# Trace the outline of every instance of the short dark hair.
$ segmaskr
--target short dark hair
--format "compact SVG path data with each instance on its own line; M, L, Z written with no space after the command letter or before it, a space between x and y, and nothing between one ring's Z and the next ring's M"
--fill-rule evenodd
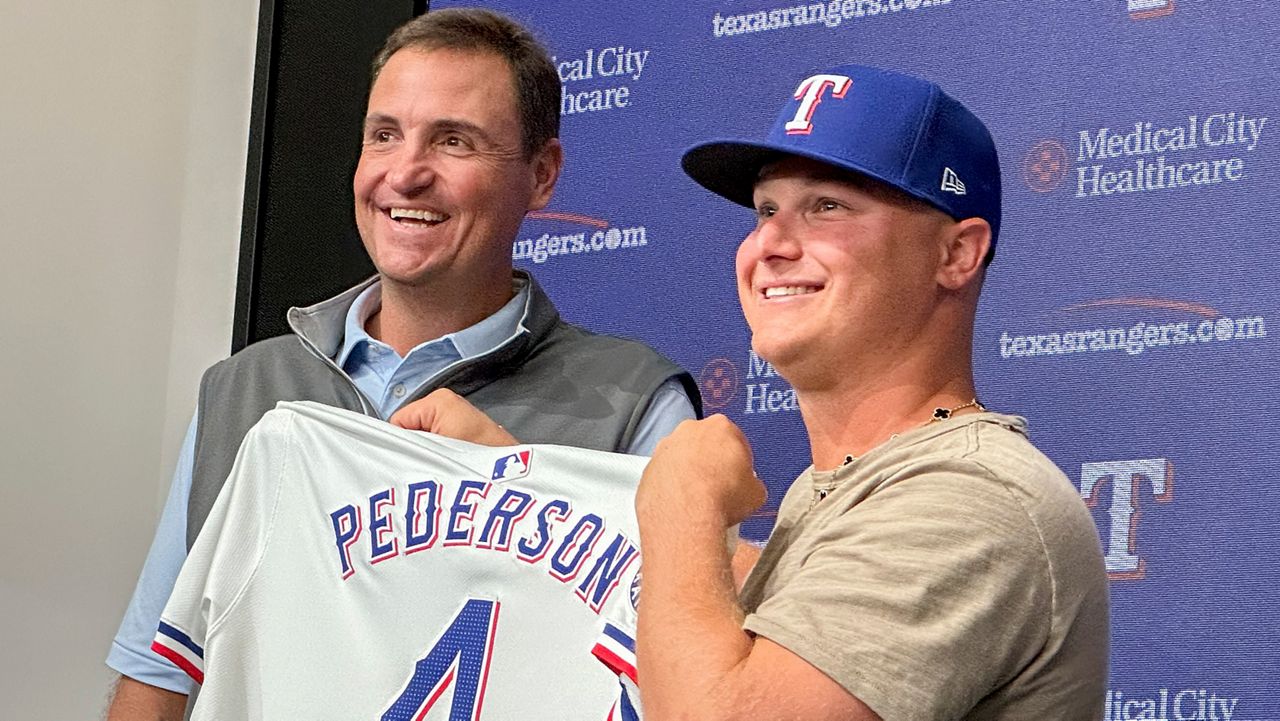
M522 147L528 159L549 140L559 136L561 89L559 76L546 50L531 32L509 17L489 10L474 8L451 8L426 13L410 20L394 30L372 61L371 87L391 56L403 49L426 51L446 49L491 53L505 60L510 68L516 90L515 100L520 116Z

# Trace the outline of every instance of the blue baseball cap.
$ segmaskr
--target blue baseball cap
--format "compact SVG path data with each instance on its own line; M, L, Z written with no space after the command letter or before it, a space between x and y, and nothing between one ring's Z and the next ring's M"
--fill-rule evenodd
M753 207L753 187L762 167L784 155L802 156L873 178L934 206L956 220L979 216L991 225L993 251L1001 222L1001 185L996 147L983 121L933 83L904 74L858 65L842 65L803 78L789 97L764 140L717 139L698 144L685 152L682 159L683 170L703 187L741 205Z

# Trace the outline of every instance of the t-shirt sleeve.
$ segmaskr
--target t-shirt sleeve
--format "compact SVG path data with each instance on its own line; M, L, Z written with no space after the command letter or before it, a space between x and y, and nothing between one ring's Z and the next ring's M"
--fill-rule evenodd
M204 684L206 648L220 621L241 596L260 560L265 547L288 454L288 429L293 415L268 413L246 436L232 469L179 574L172 593L161 616L151 649L183 670L197 683Z
M794 575L745 619L744 627L805 659L887 720L956 719L1008 679L1043 647L1050 627L1052 584L1039 535L1005 485L978 464L964 464L965 468L924 472L888 485L825 521L820 538Z

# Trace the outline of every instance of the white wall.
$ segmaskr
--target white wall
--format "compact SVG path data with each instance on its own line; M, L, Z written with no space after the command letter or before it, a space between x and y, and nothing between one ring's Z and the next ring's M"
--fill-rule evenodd
M203 367L225 354L229 345L257 15L257 2L176 3L165 0L59 3L0 0L0 297L0 526L4 559L0 570L0 717L18 719L97 718L111 677L102 662L145 555Z

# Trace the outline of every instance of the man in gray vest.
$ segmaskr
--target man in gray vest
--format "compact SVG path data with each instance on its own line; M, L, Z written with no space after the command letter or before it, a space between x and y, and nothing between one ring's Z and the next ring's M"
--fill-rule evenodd
M159 617L181 565L231 466L243 434L279 400L313 400L385 418L410 401L431 395L429 429L455 436L471 436L470 423L490 427L490 417L521 442L549 442L644 455L680 421L698 415L697 389L689 375L642 344L592 334L564 323L534 279L512 269L511 248L525 213L547 205L563 165L559 133L560 80L545 50L520 26L494 12L452 9L420 16L395 31L375 59L361 154L353 182L357 225L378 276L326 302L289 311L291 335L258 343L209 369L202 380L197 413L187 435L169 498L135 594L107 660L121 674L108 719L181 718L190 686L183 672L149 651Z

